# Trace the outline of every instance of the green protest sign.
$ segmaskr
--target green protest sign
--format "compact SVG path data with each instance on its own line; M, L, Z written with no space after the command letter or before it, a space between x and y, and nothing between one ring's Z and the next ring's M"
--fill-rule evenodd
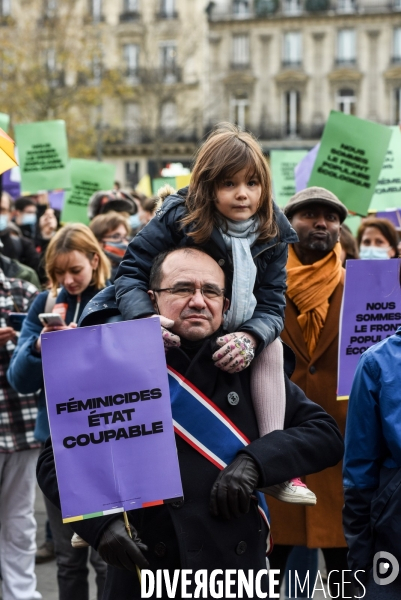
M68 149L65 122L61 120L15 125L15 136L18 149L21 172L21 187L23 193L35 193L41 190L70 189L71 183L68 154Z
M167 184L176 189L176 178L174 177L169 177L167 178L157 178L153 179L152 184L152 190L154 195L157 195L157 193L159 189Z
M8 132L10 121L10 117L8 114L4 113L0 113L0 128L4 130L2 131Z
M78 222L88 224L87 207L90 197L96 192L102 190L108 190L112 189L115 176L115 166L110 164L83 159L70 159L71 180L72 186L70 191L66 195L61 216L61 222Z
M272 150L270 154L270 165L271 169L275 201L280 207L284 207L296 191L295 186L295 176L294 171L296 166L307 154L307 150Z
M390 128L392 132L390 142L379 177L375 191L369 209L384 210L388 208L397 208L401 207L401 133L399 125Z
M308 186L319 186L328 189L338 196L350 211L362 215L366 215L375 189L389 144L392 132L391 128L339 112L332 111L326 124L319 149L308 184Z

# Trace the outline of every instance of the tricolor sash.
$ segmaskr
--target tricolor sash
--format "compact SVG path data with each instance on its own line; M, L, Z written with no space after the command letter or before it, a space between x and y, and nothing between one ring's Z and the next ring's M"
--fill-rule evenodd
M221 471L234 459L238 452L250 443L248 439L215 404L188 380L168 365L168 375L174 430L177 434ZM257 502L259 512L270 530L270 517L264 494L256 490L253 497ZM270 550L270 533L268 539L268 550Z

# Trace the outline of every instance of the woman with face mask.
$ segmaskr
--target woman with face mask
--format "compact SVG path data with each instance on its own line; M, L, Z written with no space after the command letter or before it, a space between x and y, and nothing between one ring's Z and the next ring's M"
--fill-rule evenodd
M103 250L111 264L111 282L113 282L119 265L123 258L130 239L130 234L131 228L130 223L124 213L120 213L113 211L108 212L108 213L96 216L90 223L90 228L99 242L102 246Z
M396 258L398 255L398 233L394 226L389 220L383 218L369 217L363 220L358 230L357 237L360 258L374 260Z
M51 288L38 295L32 304L22 327L21 333L11 361L7 376L12 388L21 393L37 393L38 403L38 413L34 434L37 440L44 443L50 435L46 405L42 367L41 346L41 335L53 331L75 328L86 305L106 285L110 270L108 261L94 235L86 225L76 223L67 225L56 233L51 239L47 248L45 258L46 270ZM61 512L45 498L46 506L54 543L57 565L57 575L60 600L89 600L88 573L87 568L88 548L72 548L71 543L73 531L69 526L62 523ZM102 597L107 566L93 550L89 558L97 573L97 596L98 600ZM53 312L62 316L65 325L48 325L44 327L39 318L39 314Z

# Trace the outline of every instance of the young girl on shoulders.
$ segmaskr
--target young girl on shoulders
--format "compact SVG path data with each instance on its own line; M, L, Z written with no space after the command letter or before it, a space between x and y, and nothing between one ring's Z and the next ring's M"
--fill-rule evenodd
M286 270L288 243L297 242L297 237L286 218L272 200L272 189L269 169L258 142L249 134L229 124L221 124L208 138L198 151L189 188L168 196L154 218L130 243L125 258L120 265L115 283L117 303L125 320L149 316L155 312L147 292L153 259L160 253L174 247L201 247L218 262L225 272L231 304L224 318L224 335L216 341L221 347L213 356L216 366L230 373L238 372L252 364L251 390L260 436L283 428L286 401L283 362L283 351L279 337L284 325ZM316 497L298 478L266 489L265 492L281 500L295 503L316 504ZM167 330L174 324L161 316L165 347L180 345L179 338Z

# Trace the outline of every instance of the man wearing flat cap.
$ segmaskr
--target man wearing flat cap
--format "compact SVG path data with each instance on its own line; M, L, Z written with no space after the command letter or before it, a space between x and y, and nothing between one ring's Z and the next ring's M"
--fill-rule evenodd
M287 303L285 318L285 328L281 335L283 341L293 349L298 363L292 379L312 400L319 404L336 419L340 429L344 435L347 403L336 401L339 318L343 291L344 273L340 258L341 247L339 241L341 226L347 215L347 209L335 195L324 188L310 187L295 194L283 210L298 235L299 242L290 246L287 267L288 276ZM323 549L327 572L339 570L329 578L333 593L339 590L335 584L341 581L341 571L347 569L347 550L342 528L342 507L344 502L342 487L342 463L316 474L305 477L305 483L317 495L317 505L313 507L283 504L269 498L269 505L272 515L272 529L275 547L271 556L271 566L283 574L286 560L293 546L304 546Z

